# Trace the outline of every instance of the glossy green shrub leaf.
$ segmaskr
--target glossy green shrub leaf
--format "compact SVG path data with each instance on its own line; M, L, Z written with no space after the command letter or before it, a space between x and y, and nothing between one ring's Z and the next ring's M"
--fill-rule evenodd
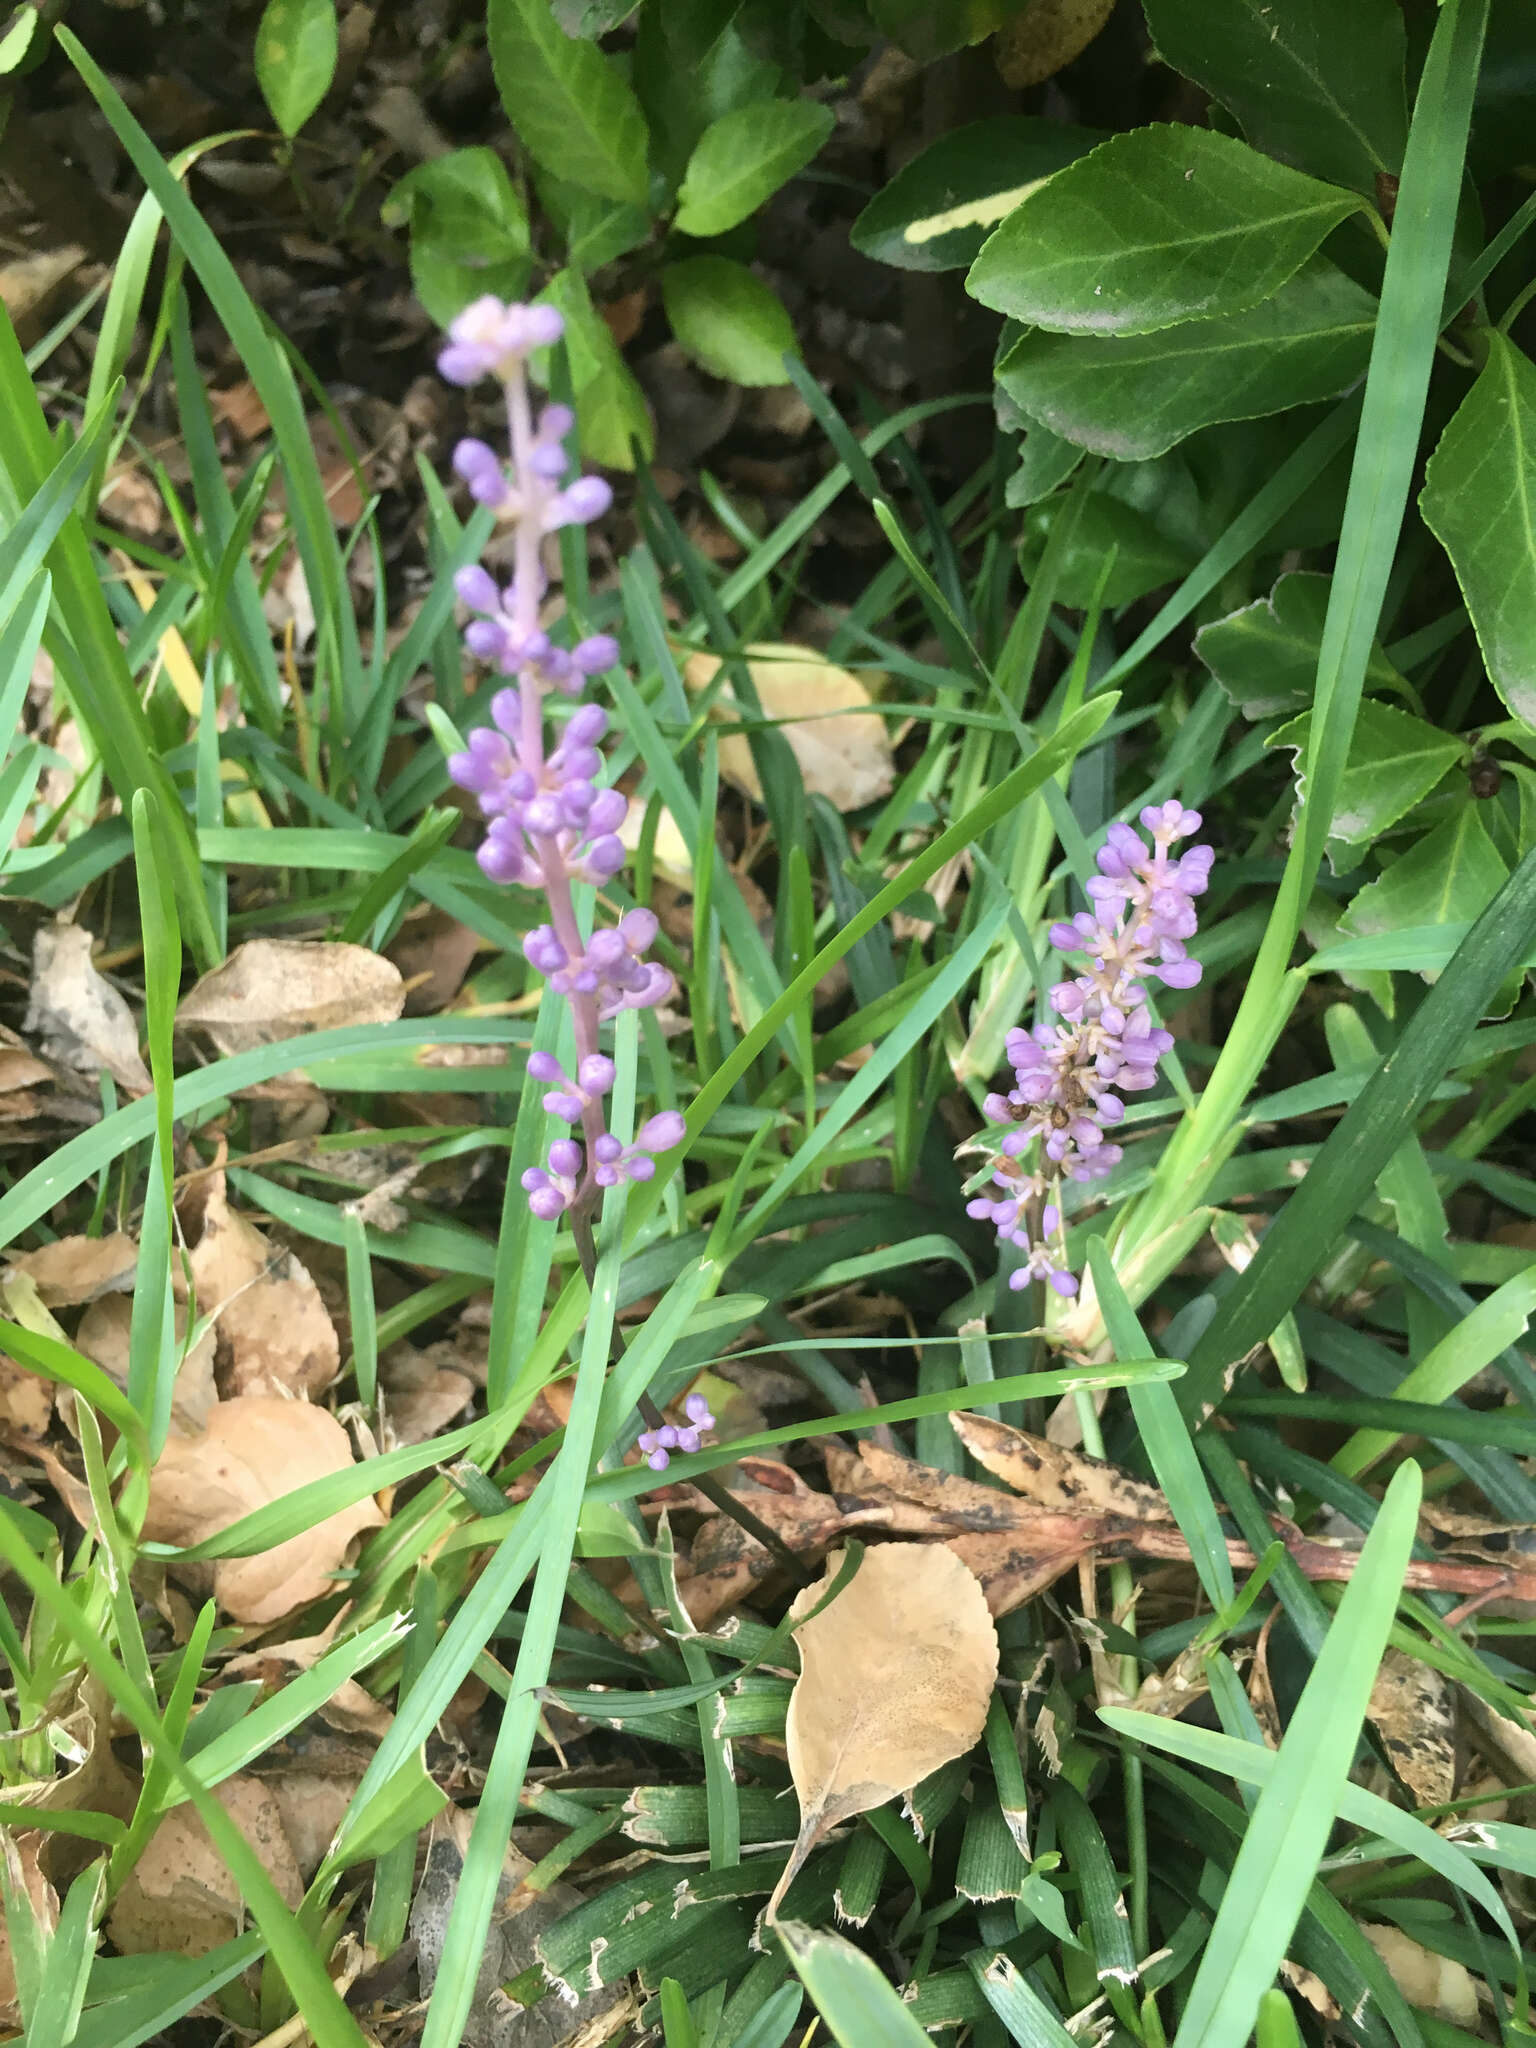
M1101 336L1144 335L1185 322L1241 313L1265 300L1300 269L1330 231L1359 207L1358 197L1303 176L1227 136L1191 127L1158 124L1116 135L1026 195L984 247L967 276L967 290L984 304L1049 331Z
M1041 181L1104 141L1103 133L1031 116L990 117L953 130L919 153L863 210L850 231L854 246L872 258L902 268L937 271L972 263L988 236Z
M1057 602L1084 610L1096 600L1112 608L1128 603L1183 576L1193 565L1193 556L1165 533L1145 511L1103 491L1094 491L1082 504L1060 563L1056 589ZM1064 496L1033 506L1025 517L1023 560L1026 575L1033 580L1054 524L1068 510ZM1115 556L1106 578L1104 569L1111 550Z
M782 357L797 347L792 323L780 299L742 264L716 255L700 255L669 265L661 274L663 302L678 341L700 366L715 376L743 385L769 385L788 381Z
M525 294L532 269L528 215L501 159L488 147L460 149L417 166L394 186L382 212L386 221L409 223L411 275L416 294L435 322L444 326L473 299L487 292L511 301Z
M500 99L523 145L535 160L554 174L595 194L640 205L647 199L646 130L639 104L624 77L594 44L568 37L556 21L546 0L490 0L486 28Z
M313 114L328 89L335 72L339 42L335 0L268 0L256 32L254 57L257 80L275 121L286 137L295 135Z
M539 198L564 238L566 262L588 275L644 242L652 229L652 216L645 207L601 197L546 172L535 172L535 182Z
M1360 705L1343 774L1336 794L1329 832L1329 849L1371 843L1429 793L1464 752L1463 743L1422 720L1366 698ZM1312 713L1308 711L1271 734L1269 745L1296 751L1298 802L1306 798L1305 766L1311 735Z
M1399 173L1407 131L1404 79L1405 39L1402 12L1394 0L1259 0L1226 0L1215 9L1201 0L1144 0L1146 18L1158 53L1172 68L1198 83L1235 114L1255 147L1308 171L1374 196L1376 172Z
M581 449L590 459L610 468L633 469L637 449L642 459L650 459L654 446L653 428L642 392L615 344L610 329L593 304L583 276L569 268L555 274L544 296L558 306L566 321L565 340L569 358Z
M1381 876L1359 891L1340 920L1340 930L1358 939L1423 926L1468 925L1480 915L1506 880L1508 871L1483 822L1478 805L1470 801L1394 860Z
M1202 627L1194 637L1194 650L1234 705L1252 720L1300 710L1312 700L1331 579L1321 572L1300 570L1283 573L1268 595ZM1379 690L1400 690L1403 678L1375 645L1366 668L1366 688Z
M811 161L831 134L835 118L831 108L813 101L768 99L723 114L706 129L690 157L679 194L675 226L692 237L720 235L749 217L762 203Z
M1032 422L1026 429L1016 469L1005 487L1005 504L1013 510L1036 504L1055 490L1070 477L1083 457L1084 450L1061 438L1040 422Z
M1514 715L1536 730L1536 365L1501 333L1490 332L1487 364L1445 429L1427 467L1419 506L1428 525L1445 547L1467 601L1490 680Z
M1319 258L1266 301L1243 312L1136 336L1065 335L1032 331L1017 341L998 367L998 383L1030 419L1041 421L1063 439L1127 462L1158 456L1202 427L1223 421L1256 417L1338 395L1361 375L1368 359L1376 301L1341 272Z

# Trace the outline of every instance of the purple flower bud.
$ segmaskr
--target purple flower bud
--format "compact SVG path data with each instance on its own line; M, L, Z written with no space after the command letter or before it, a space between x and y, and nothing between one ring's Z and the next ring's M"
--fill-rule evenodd
M498 661L505 652L507 644L507 630L504 624L496 620L480 618L469 623L464 630L464 644L474 656L488 662Z
M629 912L620 920L617 931L625 947L637 955L645 952L654 941L659 930L659 921L653 912L643 907Z
M616 665L620 654L618 642L610 635L598 634L580 640L572 652L575 665L584 674L590 676L602 673Z
M524 857L514 839L488 836L477 852L476 859L483 873L495 884L512 884L522 879L525 867Z
M696 1428L714 1428L715 1420L709 1408L707 1398L699 1392L693 1392L688 1395L684 1404L684 1410L690 1421Z
M537 429L538 438L543 441L559 441L569 434L575 424L575 416L571 409L560 403L552 403L544 407L539 419Z
M525 317L526 347L550 346L559 341L564 333L565 325L562 315L553 306L543 304L527 307Z
M545 1182L528 1190L528 1207L535 1217L543 1221L554 1221L562 1214L568 1205L564 1197L557 1188ZM523 1182L527 1187L527 1175Z
M562 478L569 466L569 460L562 445L556 444L551 446L535 445L528 455L528 467L536 475L546 480L557 482Z
M601 1054L589 1054L582 1059L578 1068L578 1080L581 1088L589 1097L598 1097L606 1094L613 1087L616 1077L616 1069L612 1060Z
M501 483L504 479L503 461L488 443L473 437L465 437L456 444L451 459L453 470L465 481L471 483L479 476L492 475Z
M556 524L588 524L606 513L612 502L612 490L606 480L597 476L584 476L577 479L557 499L551 509L552 514L558 513Z
M536 1080L547 1084L564 1080L565 1076L560 1062L553 1054L543 1050L535 1050L529 1054L527 1065L528 1074Z
M1156 971L1165 985L1180 990L1190 989L1197 985L1203 975L1200 963L1187 957L1162 962Z
M686 1120L680 1113L675 1111L663 1111L649 1119L637 1135L636 1145L646 1153L656 1154L669 1151L682 1142L686 1134Z
M629 800L623 791L610 787L597 792L586 821L589 831L596 835L614 833L626 818L629 810Z
M460 600L474 610L485 613L494 613L501 607L501 593L495 581L481 564L470 564L458 571L454 578L454 588ZM478 443L461 445L484 446Z
M551 1144L548 1155L550 1166L563 1177L572 1178L581 1171L583 1160L581 1148L574 1140L560 1139Z
M623 867L627 858L625 848L615 834L594 838L587 850L583 864L589 875L595 881L605 880L618 873Z

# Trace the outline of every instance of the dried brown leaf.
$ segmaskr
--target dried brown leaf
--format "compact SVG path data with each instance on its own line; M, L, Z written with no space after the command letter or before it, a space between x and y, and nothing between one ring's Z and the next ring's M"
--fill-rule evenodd
M891 1543L867 1551L854 1578L823 1611L794 1629L803 1669L791 1696L786 1728L788 1756L802 1815L799 1837L767 1910L769 1919L814 1845L837 1823L911 1791L920 1779L969 1750L980 1738L998 1669L999 1641L980 1588L966 1566L943 1547ZM807 1615L829 1590L845 1554L835 1552L820 1583L799 1593L790 1612Z
M50 1308L94 1302L100 1295L132 1293L139 1249L133 1239L123 1232L116 1232L100 1238L69 1236L30 1252L16 1254L8 1261L12 1270L26 1273L36 1286L41 1301Z
M139 1053L138 1030L125 998L96 969L91 958L93 939L88 929L74 925L40 926L34 939L33 970L24 1030L39 1037L44 1055L77 1072L93 1075L105 1069L121 1087L133 1094L148 1093L152 1081Z
M169 1438L153 1473L143 1536L152 1541L188 1547L305 1484L348 1468L353 1462L348 1435L330 1414L300 1401L252 1395L217 1404L200 1436ZM332 1578L357 1534L384 1521L375 1500L368 1497L272 1549L254 1556L220 1559L213 1568L213 1592L220 1605L236 1620L263 1626L335 1589Z
M244 1911L239 1890L194 1808L182 1804L163 1817L137 1859L114 1903L107 1925L113 1941L123 1954L166 1953L200 1956L239 1934ZM258 1778L240 1773L216 1787L213 1794L236 1824L289 1908L297 1908L303 1893L302 1880L277 1799Z
M1398 1649L1389 1647L1381 1660L1370 1698L1368 1712L1396 1773L1421 1807L1449 1803L1455 1791L1455 1720L1449 1681L1439 1672Z
M224 1173L215 1171L199 1182L195 1203L183 1205L183 1225L197 1237L188 1256L199 1316L215 1311L216 1371L221 1392L227 1397L277 1390L313 1396L327 1388L340 1371L340 1348L336 1330L313 1278L293 1253L276 1248L246 1216L229 1208Z
M132 1303L120 1295L108 1295L90 1304L77 1329L74 1346L97 1364L123 1389L127 1390ZM172 1399L170 1427L177 1434L195 1434L203 1429L217 1400L214 1371L215 1341L213 1331L206 1331L186 1351L177 1370ZM179 1345L185 1342L188 1325L187 1306L179 1301L173 1305L174 1332Z
M798 760L807 794L821 794L842 811L855 810L890 793L894 780L894 756L884 718L871 708L874 700L864 682L808 647L766 642L746 649L748 668L766 718L783 721L780 729ZM746 736L738 733L721 738L718 755L722 775L760 803L762 791ZM722 663L715 655L700 652L689 657L682 668L689 689L700 692L712 683ZM716 715L734 724L744 715L727 685L715 701Z
M222 965L200 979L177 1008L177 1027L203 1035L219 1053L226 1055L343 1025L390 1022L399 1017L406 1001L402 976L393 963L363 947L344 943L257 939L241 944Z

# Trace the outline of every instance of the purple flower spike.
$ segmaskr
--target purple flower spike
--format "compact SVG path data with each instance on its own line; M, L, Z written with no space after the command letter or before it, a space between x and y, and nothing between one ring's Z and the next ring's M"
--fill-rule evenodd
M554 306L507 304L489 295L475 301L451 324L438 366L448 380L467 385L492 376L505 387L511 461L485 441L467 437L455 446L451 463L473 498L515 525L512 581L503 589L481 563L464 566L454 576L455 595L474 616L463 630L466 651L509 682L490 697L491 726L476 730L449 763L450 779L476 798L489 827L476 859L488 879L539 891L549 913L523 940L526 960L570 1006L576 1049L574 1077L546 1052L529 1055L528 1074L546 1088L543 1107L582 1136L554 1141L545 1168L529 1168L522 1181L533 1214L551 1221L570 1207L594 1205L605 1187L654 1176L655 1154L679 1143L684 1124L674 1111L652 1119L628 1147L607 1131L603 1102L615 1082L614 1066L599 1044L602 1025L626 1009L655 1007L673 992L670 972L644 957L658 934L655 916L641 908L582 940L574 889L579 883L602 889L628 860L620 835L630 804L625 793L602 783L607 714L599 705L578 701L551 741L544 714L551 692L579 701L589 679L617 666L621 650L612 635L594 633L560 645L540 617L547 584L539 553L543 535L602 517L612 502L612 489L601 476L570 476L573 412L561 403L545 404L534 421L527 379L527 357L561 339L565 324ZM654 1445L664 1467L668 1444Z
M701 1433L716 1426L705 1396L695 1392L688 1396L683 1406L687 1422L682 1425L665 1424L655 1429L641 1432L637 1439L637 1446L651 1468L658 1472L667 1469L673 1449L690 1454L701 1449Z
M1062 1182L1089 1184L1111 1173L1124 1154L1105 1134L1127 1116L1123 1096L1153 1087L1159 1060L1173 1047L1172 1035L1154 1024L1146 1002L1148 982L1183 991L1199 983L1202 968L1185 950L1198 925L1194 899L1206 891L1215 853L1204 845L1173 854L1174 843L1200 828L1200 815L1171 799L1139 814L1152 846L1123 821L1110 824L1086 889L1094 908L1049 927L1050 943L1063 953L1087 952L1089 970L1064 979L1048 992L1050 1016L1008 1034L1005 1051L1014 1076L1011 1090L986 1096L983 1111L993 1123L1012 1126L998 1138L990 1175L994 1193L969 1200L966 1214L992 1225L1000 1242L1025 1255L1008 1277L1014 1290L1041 1280L1063 1299L1075 1296L1079 1283L1067 1264L1060 1193ZM1033 1152L1034 1170L1023 1162Z

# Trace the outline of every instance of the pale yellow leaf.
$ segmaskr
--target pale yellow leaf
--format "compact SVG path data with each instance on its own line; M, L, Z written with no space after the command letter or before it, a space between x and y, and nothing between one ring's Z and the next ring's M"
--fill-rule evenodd
M941 1545L887 1544L867 1551L854 1578L825 1609L794 1629L802 1667L789 1706L786 1730L788 1756L801 1811L800 1835L768 1909L769 1918L812 1848L836 1824L907 1792L937 1768L968 1751L980 1739L998 1669L998 1639L981 1587L962 1561ZM830 1554L822 1580L798 1595L791 1613L808 1614L824 1596L844 1563L844 1551Z
M894 781L894 759L885 719L871 708L873 700L865 682L808 647L765 642L745 649L748 669L766 718L782 722L779 728L798 760L807 795L824 795L840 811L854 810L888 795ZM762 790L746 737L738 733L722 737L718 750L722 776L761 802ZM682 668L686 685L697 693L712 684L722 663L716 655L700 652L689 657ZM746 715L727 685L713 703L714 716L732 724Z

